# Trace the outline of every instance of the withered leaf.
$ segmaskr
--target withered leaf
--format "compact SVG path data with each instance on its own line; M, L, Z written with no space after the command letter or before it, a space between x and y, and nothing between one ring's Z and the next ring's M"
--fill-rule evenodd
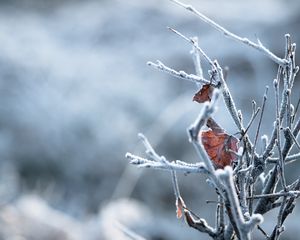
M211 129L200 132L200 137L204 147L207 153L211 160L214 164L216 168L223 168L228 165L231 165L236 158L236 153L238 149L237 145L239 140L233 136L226 133L225 130L220 127L212 118L207 121L207 126L211 128Z
M211 101L212 93L214 89L214 87L210 84L206 84L204 85L203 85L201 89L194 95L193 100L194 101L198 102L199 103L203 103L207 101Z
M183 215L184 208L186 208L186 206L182 198L180 197L179 196L176 200L176 210L177 218L180 219Z

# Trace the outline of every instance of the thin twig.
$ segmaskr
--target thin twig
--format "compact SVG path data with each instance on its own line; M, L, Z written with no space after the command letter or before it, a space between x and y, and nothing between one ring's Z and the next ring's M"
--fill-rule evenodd
M180 172L189 173L200 173L207 174L208 172L204 164L203 163L193 164L182 164L182 162L181 161L177 162L168 162L167 164L162 162L158 162L140 157L132 154L128 152L125 156L130 160L130 164L137 165L137 167L142 168L150 168L168 171L172 171L172 170Z
M222 92L224 101L228 110L232 117L236 125L240 132L244 132L244 128L241 121L240 121L238 112L232 97L226 82L225 82L222 68L221 67L218 63L217 61L213 62L215 63L218 73L219 78L221 85Z
M300 145L295 137L292 133L290 129L288 128L284 129L287 131L294 142L294 143L297 147L300 151Z
M198 52L205 58L207 62L211 65L212 69L215 69L215 66L213 62L208 56L197 44L193 39L194 38L189 38L184 35L178 31L170 27L167 28L170 30L187 41L187 42L191 43Z
M192 55L193 60L195 68L196 75L200 77L201 78L203 78L203 71L201 63L201 59L199 51L197 50L198 44L198 39L197 37L193 37L192 39L194 43L194 44L191 51L190 52ZM197 84L197 87L199 88L202 86L199 84Z
M256 108L258 109L255 109L252 113L251 117L247 126L243 134L243 135L247 133L253 122L260 111L260 108Z
M211 84L215 85L211 81L200 77L193 74L187 74L186 72L182 71L177 71L169 67L165 66L162 62L158 61L156 62L158 63L154 63L150 61L146 63L149 65L161 71L169 74L178 78L199 84Z
M286 182L284 174L285 174L284 163L284 159L282 153L281 143L280 130L280 120L279 113L280 115L279 104L279 84L277 79L275 79L274 82L275 93L276 109L276 124L277 138L275 142L276 145L278 149L279 158L278 165L281 182L283 187L285 191L287 191L286 186Z
M258 230L263 234L266 239L270 238L269 237L267 233L262 229L260 225L257 225Z
M265 103L266 105L268 91L269 87L267 85L266 88L263 98L263 100L261 108L262 109L261 112L258 125L256 132L253 148L252 156L254 156L254 153L258 138L261 125L262 121L265 108Z
M253 195L252 197L253 199L266 198L278 198L283 196L287 196L298 197L300 196L300 192L298 191L290 191L286 192L282 192L269 194ZM250 198L249 196L248 198Z
M169 0L184 8L191 12L201 19L203 21L223 34L227 37L247 45L261 52L275 62L280 65L285 66L289 63L286 59L282 59L278 57L274 54L268 49L258 40L258 43L255 43L244 37L241 37L229 31L206 16L195 9L193 6L181 3L180 1L174 0Z
M290 155L285 158L285 163L286 165L294 162L298 160L300 160L300 153L298 153L296 154ZM267 160L267 164L268 163L276 164L278 162L279 158L270 158Z
M294 111L292 122L294 122L295 119L297 115L300 103L300 95L295 108Z

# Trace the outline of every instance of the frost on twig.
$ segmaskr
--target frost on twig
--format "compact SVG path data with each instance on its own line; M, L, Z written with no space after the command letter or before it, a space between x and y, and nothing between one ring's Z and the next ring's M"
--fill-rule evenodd
M167 171L171 173L178 218L184 217L189 226L201 232L208 234L212 239L219 240L239 239L251 240L253 230L256 226L265 238L275 240L279 239L284 228L283 224L286 219L293 211L296 203L296 199L300 197L300 180L298 179L291 184L287 182L285 174L285 165L300 160L300 147L297 137L300 131L300 118L297 119L297 111L300 104L300 99L294 108L292 102L293 85L299 68L295 62L296 43L292 43L289 33L285 35L286 43L284 59L279 58L262 45L259 40L255 43L246 38L241 37L227 30L192 7L175 0L170 0L198 16L202 20L228 37L232 39L245 44L261 52L278 64L277 76L274 82L276 113L274 117L274 126L269 138L266 134L260 136L261 127L264 122L263 115L266 107L268 87L266 87L261 106L257 107L256 102L252 101L252 115L248 124L244 126L242 110L238 110L237 105L225 80L224 71L217 60L212 60L209 55L201 48L197 37L190 38L172 28L168 29L193 46L191 52L195 68L196 75L174 70L160 62L148 62L148 65L181 79L195 83L199 89L193 99L199 103L203 103L201 112L193 123L188 129L189 140L193 145L199 157L199 162L193 164L178 160L170 161L163 156L157 154L145 136L138 134L146 149L147 159L130 153L125 154L132 164L140 168L149 168ZM196 173L205 174L208 184L215 190L217 197L215 219L215 226L211 227L206 220L198 217L187 208L180 193L177 177L176 173ZM216 114L218 100L221 95L233 123L239 131L240 139L232 140L233 136L229 135L212 119L212 115ZM263 215L271 210L278 211L275 226L271 232L266 231L259 225L263 220ZM248 131L255 125L256 116L260 116L253 139L249 138ZM210 66L206 73L201 64L202 60L207 61ZM258 139L262 140L262 152L257 151ZM290 155L293 146L299 151ZM211 130L202 130L206 126ZM221 161L222 164L217 165L216 161ZM271 169L266 167L271 164ZM256 186L262 185L262 189Z
M167 73L178 78L179 78L192 82L199 84L208 84L212 82L208 80L201 77L197 76L193 74L188 74L185 72L181 70L182 71L177 71L169 67L165 66L162 62L157 60L157 62L156 63L150 62L152 61L147 62L148 65L153 67L159 70Z
M278 64L284 66L288 64L288 62L286 59L282 59L278 57L274 54L268 49L258 40L257 44L253 42L246 38L242 37L239 36L229 31L206 16L195 9L193 6L181 3L180 1L174 0L169 0L184 8L191 12L201 19L203 21L211 26L223 34L227 37L247 45L261 52L268 57Z
M167 161L163 162L159 161L159 162L137 156L130 153L126 153L126 158L130 159L130 163L140 168L150 168L168 171L176 171L184 173L207 173L207 171L204 164L202 163L191 164L177 160L177 161L170 162L166 160Z
M190 52L192 55L195 68L196 75L200 77L201 78L203 78L203 71L201 62L201 58L198 49L197 51L197 47L199 47L198 43L198 39L199 38L196 37L192 38L192 39L194 43L194 45L191 51ZM198 86L199 88L199 85Z

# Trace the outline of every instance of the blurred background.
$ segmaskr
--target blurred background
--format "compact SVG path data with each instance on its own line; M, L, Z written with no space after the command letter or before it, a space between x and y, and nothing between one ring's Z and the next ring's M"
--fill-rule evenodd
M183 221L176 219L175 208L170 175L164 172L138 169L129 165L124 156L127 151L143 156L143 147L137 138L137 132L143 132L159 153L171 160L179 159L189 162L199 161L187 138L186 129L201 110L201 105L191 101L197 86L160 72L147 66L146 61L159 59L167 65L194 74L190 45L166 29L168 25L189 36L198 36L200 45L210 57L229 67L228 83L238 108L242 110L246 122L251 118L251 99L261 103L266 84L271 87L261 134L270 134L274 117L272 83L278 67L260 53L226 38L188 12L167 0L138 1L102 0L60 0L1 0L0 5L0 224L0 239L36 240L45 239L128 239L115 223L119 222L150 240L207 239L207 236L187 227ZM279 56L284 56L285 33L290 33L294 42L299 43L300 2L296 0L237 1L186 0L199 10L237 34L254 40L258 37L268 48ZM215 204L207 204L205 200L215 200L215 195L211 188L207 187L203 176L179 175L180 188L186 203L193 212L213 223ZM286 231L283 239L295 239L292 235L298 233L300 210L298 205L293 214L286 222ZM237 133L221 101L216 119L231 134ZM263 227L267 231L271 231L278 210L267 215ZM296 163L286 168L291 181L300 175ZM295 83L293 103L297 103L300 93L299 78ZM250 136L254 135L257 121L250 130ZM204 63L205 75L209 67Z

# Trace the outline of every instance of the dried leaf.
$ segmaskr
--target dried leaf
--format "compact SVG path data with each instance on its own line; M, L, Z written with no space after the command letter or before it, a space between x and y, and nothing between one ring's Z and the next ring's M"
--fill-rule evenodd
M211 101L212 94L214 87L210 84L205 84L207 85L203 85L203 87L194 95L193 100L194 101L198 102L199 103L203 103L207 101Z
M182 198L180 197L179 196L176 200L176 208L177 218L180 219L183 215L184 208L186 208L186 206Z
M223 168L226 166L231 165L236 158L236 153L238 149L237 145L238 143L238 139L231 135L229 135L212 119L207 120L207 126L211 128L211 130L201 131L200 136L204 147L208 155L214 164L216 168Z

